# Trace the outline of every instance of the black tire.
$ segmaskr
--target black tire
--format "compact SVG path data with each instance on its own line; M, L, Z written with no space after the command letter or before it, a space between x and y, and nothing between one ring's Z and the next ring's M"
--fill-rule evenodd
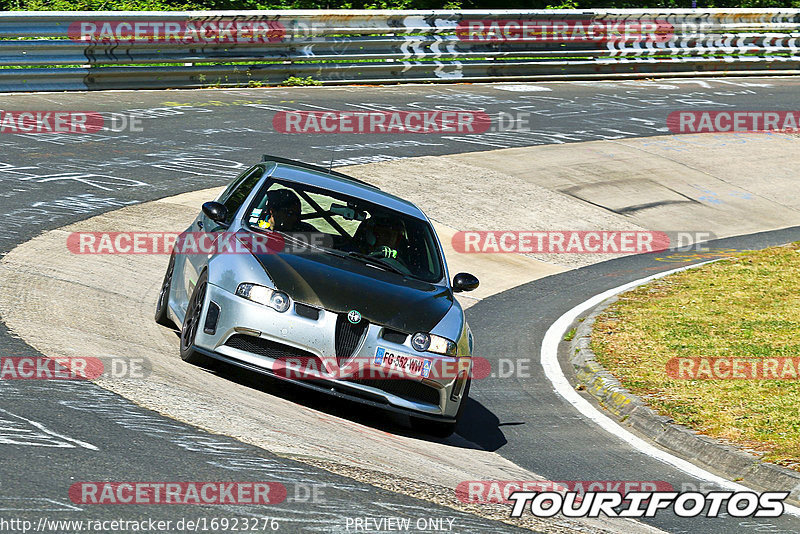
M173 252L170 259L162 284L156 307L155 316L155 322L160 325L171 328L175 328L174 322L169 318L168 311L168 302L171 285L172 277L174 273L175 261L175 253Z
M198 280L193 292L189 300L180 335L180 357L185 361L192 364L202 366L209 366L210 362L209 358L195 350L194 346L196 336L203 313L204 306L208 283L207 271L204 271Z
M457 412L455 422L443 422L415 417L413 416L410 417L411 427L418 432L439 438L446 438L453 434L462 415L468 399L469 392L471 385L471 379L468 379L466 383L459 408Z

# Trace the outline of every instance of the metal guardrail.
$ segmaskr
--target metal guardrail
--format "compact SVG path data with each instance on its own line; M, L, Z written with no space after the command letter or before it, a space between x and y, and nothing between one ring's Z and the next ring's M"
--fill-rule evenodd
M74 12L0 12L0 92L140 88L159 88L281 84L290 77L310 77L325 84L419 82L453 82L580 79L658 76L800 74L800 10L620 10L406 11Z

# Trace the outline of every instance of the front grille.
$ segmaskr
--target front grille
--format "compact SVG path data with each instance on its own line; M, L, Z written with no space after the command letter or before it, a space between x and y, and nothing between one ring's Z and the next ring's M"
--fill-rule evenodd
M285 360L290 359L295 363L306 368L313 366L317 369L325 369L322 365L322 360L312 353L298 348L258 337L239 334L234 334L225 342L225 346L267 357L277 360Z
M356 324L352 324L348 319L346 314L338 314L336 320L335 343L335 350L338 364L341 365L353 356L365 333L369 323L363 318Z
M376 388L407 400L435 405L439 405L439 390L435 388L418 381L403 379L354 379L347 380L355 383Z

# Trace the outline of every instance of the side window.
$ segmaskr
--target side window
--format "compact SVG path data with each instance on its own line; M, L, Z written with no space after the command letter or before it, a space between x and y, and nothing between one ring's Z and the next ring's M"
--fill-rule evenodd
M229 189L224 192L219 201L226 207L228 215L226 223L231 224L235 214L261 178L263 173L263 169L256 168L235 182Z
M246 179L248 175L256 169L249 168L236 177L218 197L216 200L218 202L223 203L242 182Z

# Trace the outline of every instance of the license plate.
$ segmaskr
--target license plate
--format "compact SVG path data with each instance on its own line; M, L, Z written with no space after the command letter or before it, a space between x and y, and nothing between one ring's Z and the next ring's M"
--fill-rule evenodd
M379 347L376 352L374 360L374 364L388 368L398 370L408 374L427 378L431 370L432 361L428 359L418 358L407 354L394 351Z

